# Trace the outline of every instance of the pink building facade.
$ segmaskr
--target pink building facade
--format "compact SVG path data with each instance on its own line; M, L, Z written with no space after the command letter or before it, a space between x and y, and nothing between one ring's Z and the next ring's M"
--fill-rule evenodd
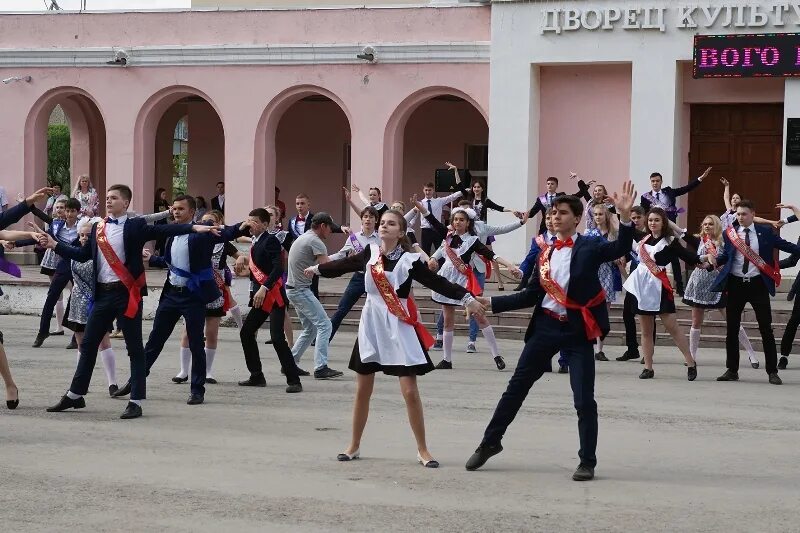
M0 111L1 181L11 195L45 185L47 164L47 120L56 104L64 108L71 131L73 184L79 174L89 174L98 190L114 183L129 184L134 191L132 210L150 212L156 187L171 189L173 133L178 120L187 116L189 135L188 193L211 198L218 180L226 183L226 215L231 221L243 218L251 208L273 202L276 185L291 214L295 195L303 191L311 197L313 211L326 210L339 220L349 219L341 188L380 186L385 201L406 200L448 160L464 167L468 147L488 145L490 8L466 6L454 7L368 8L226 12L72 13L0 16L0 77L31 76L31 80L3 84ZM374 63L355 57L372 46ZM126 66L106 63L124 55Z

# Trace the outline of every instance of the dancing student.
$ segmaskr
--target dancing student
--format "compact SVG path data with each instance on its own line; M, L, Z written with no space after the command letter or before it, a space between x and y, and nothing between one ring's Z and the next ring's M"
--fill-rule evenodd
M196 200L197 208L195 215L195 222L201 222L203 218L209 211L208 207L207 202L203 196L198 196L194 199Z
M645 210L649 212L651 207L658 207L664 210L667 214L669 220L673 222L677 222L677 215L684 210L679 209L676 204L676 198L688 193L700 185L705 178L710 174L712 167L708 167L701 176L691 181L685 186L674 189L670 187L662 187L663 179L662 175L657 172L653 172L650 176L650 181L652 190L642 194L640 203ZM679 259L676 256L674 260L671 264L676 292L682 296L684 292L683 278Z
M752 202L744 198L737 206L737 225L732 225L723 233L724 247L717 256L717 266L722 266L710 290L716 292L727 291L726 372L716 379L722 381L737 381L739 364L739 335L742 313L746 304L750 303L755 313L762 339L769 384L780 385L782 381L778 374L776 345L773 333L770 296L775 296L775 283L780 280L777 261L772 257L777 249L793 254L800 253L800 247L777 236L768 225L754 223L755 210Z
M471 294L481 294L481 288L471 264L474 253L478 254L489 260L495 259L517 277L521 277L521 271L512 263L498 256L480 241L475 231L475 221L477 214L470 208L456 207L452 213L452 221L453 231L444 240L441 247L431 257L428 263L432 271L439 270L438 259L445 259L439 274L450 282L464 286ZM433 291L431 299L442 305L444 323L443 340L443 359L436 365L436 369L452 369L452 351L454 336L454 306L459 305L461 301ZM489 346L491 354L498 370L503 370L506 364L500 355L493 329L485 317L479 315L475 318Z
M546 179L546 192L539 196L534 204L528 212L528 218L531 219L537 214L541 212L542 216L540 223L538 234L544 233L546 229L545 224L545 216L547 211L552 207L554 200L558 197L567 195L563 192L556 192L560 182L557 177L551 176ZM591 196L588 191L593 182L586 183L579 179L578 182L578 190L573 196L587 200L591 200ZM570 172L570 179L576 179L577 175ZM514 213L521 218L521 212L515 211Z
M730 194L730 183L726 178L722 177L719 181L724 185L723 200L727 210L719 217L721 221L723 233L731 225L737 224L736 217L736 210L741 200L741 196L737 193ZM777 209L787 208L793 210L794 214L786 218L782 218L778 220L773 220L762 218L757 216L753 219L755 223L772 225L775 229L779 230L783 225L797 221L800 213L796 207L785 204L776 204Z
M681 246L664 210L658 207L653 207L649 210L647 220L648 234L633 247L639 257L640 264L629 276L622 286L636 298L637 306L636 313L639 317L642 328L641 343L644 354L645 367L640 374L639 379L650 379L654 378L653 361L654 346L653 337L656 316L659 317L685 359L688 368L687 375L689 381L694 381L697 376L696 364L690 352L685 334L677 321L673 289L667 277L665 267L677 258L683 259L687 264L696 265L706 268L713 259L707 254L701 257Z
M381 215L389 209L388 205L382 201L380 188L374 187L369 188L367 197L364 194L357 185L353 184L351 188L353 192L358 193L360 199L363 203L363 205L359 207L352 199L349 194L346 194L346 199L355 213L360 215L364 207L373 207L378 213L378 218L379 220Z
M79 262L72 260L63 261L69 264L73 281L73 287L67 305L67 313L63 320L63 326L73 331L78 345L82 342L91 307L93 303L92 282L94 275L94 263L90 260ZM99 352L107 378L109 395L113 396L119 389L117 385L115 355L108 332L106 332L99 345ZM83 246L88 242L95 220L83 218L78 226L78 235L77 244ZM78 362L80 361L80 353L77 354Z
M80 359L70 387L57 404L47 408L48 412L60 412L71 408L77 409L86 407L84 396L88 390L100 343L116 317L121 325L131 364L131 398L120 418L126 419L137 418L142 415L141 403L145 396L146 363L142 338L142 298L147 292L142 255L142 249L147 241L163 237L182 235L194 232L209 232L217 230L210 226L194 226L186 224L148 226L143 218L128 218L126 214L133 193L128 186L119 184L110 186L105 197L108 217L93 225L89 240L81 247L74 247L58 242L47 234L47 248L54 248L60 256L82 262L92 259L94 265L92 281L93 305L89 315L80 349Z
M400 212L389 210L380 220L380 245L372 244L359 254L307 268L305 272L307 276L318 274L324 277L337 277L350 272L366 271L365 282L367 297L360 319L357 338L348 367L356 373L356 392L353 411L353 424L351 441L343 453L337 456L338 461L348 461L359 458L361 440L369 413L369 405L373 390L375 373L379 372L399 378L401 391L405 401L410 425L417 443L417 459L424 467L435 468L439 466L430 453L426 442L422 402L417 385L417 377L435 369L427 351L433 340L418 320L408 297L413 280L462 304L472 313L483 313L482 309L466 289L431 272L417 254L409 251L410 247L404 237L407 229L404 217Z
M170 212L170 203L167 197L166 189L162 188L158 188L155 193L154 204L154 212ZM157 240L154 246L154 252L156 256L163 256L164 252L165 239L161 239ZM156 224L167 224L168 220L164 219L156 222Z
M426 215L422 215L420 210L423 209L423 205L420 201L415 192L410 199L410 203L413 207L406 212L405 202L399 201L395 201L390 207L390 209L400 212L406 221L406 237L411 244L413 253L418 253L423 261L428 262L429 256L422 248L416 237L413 227L418 219L421 220L425 219L434 227L435 222L440 228L445 226L425 210ZM443 234L442 235L446 234L446 228Z
M777 368L782 371L788 367L788 358L791 353L792 348L797 329L800 324L800 298L796 297L797 293L800 288L800 276L797 276L790 289L787 295L787 300L793 301L792 311L789 319L786 324L785 330L780 342L780 357ZM780 260L779 265L780 269L795 267L800 261L800 253L793 253L787 258ZM800 245L800 238L796 244Z
M625 330L625 338L626 350L622 356L616 358L617 361L626 361L640 358L639 347L637 335L636 316L637 303L635 297L631 292L625 291L622 316ZM646 218L644 209L638 205L632 207L630 215L634 231L634 239L637 243L646 237ZM623 269L623 277L626 279L639 265L639 256L635 250L631 250L628 254L621 259L629 263L627 275ZM655 328L653 331L653 341L655 345ZM644 357L640 361L644 364Z
M38 332L32 346L37 349L42 345L45 339L53 335L64 335L62 323L64 315L63 297L62 292L72 280L69 261L63 262L61 257L52 250L47 250L43 259L41 271L50 277L50 286L42 310ZM77 241L78 225L78 216L82 206L76 198L69 198L62 202L57 201L54 208L57 215L63 214L64 218L53 218L36 208L32 208L31 212L49 225L47 232L58 241L67 244L72 244ZM56 313L57 326L55 331L50 332L50 324L54 309ZM35 240L25 240L14 243L18 246L37 244Z
M701 331L706 311L713 310L718 310L723 319L726 320L725 308L727 303L727 295L719 292L712 292L711 289L719 269L710 270L695 268L692 272L686 286L683 302L692 307L692 323L689 333L689 349L693 359L697 362L697 354L700 343ZM699 257L705 255L715 258L723 245L721 220L716 215L707 215L701 223L700 233L696 235L686 234L683 239L691 249L696 249ZM744 327L740 326L738 337L740 343L746 349L751 366L755 369L759 368L759 363Z
M337 260L353 254L359 254L371 244L379 244L379 238L375 228L377 223L381 216L378 210L373 206L367 206L362 209L360 214L361 224L361 230L357 232L351 232L341 250L329 256L329 260ZM331 327L330 340L332 340L343 320L365 292L365 272L354 272L340 299L337 309L331 320Z
M616 214L614 206L608 202L608 195L606 187L600 184L597 184L593 187L591 199L587 203L587 211L589 216L586 217L586 231L596 229L595 217L593 215L593 208L598 205L605 206L608 211L613 214Z
M89 176L85 175L81 175L71 196L81 203L80 214L83 217L87 217L91 218L99 215L99 197L97 192L90 182Z
M447 196L439 198L434 197L435 186L433 182L428 182L423 185L423 195L421 202L429 213L437 220L441 222L444 206L460 198L463 194L461 190L458 190ZM420 238L422 250L427 254L431 254L431 248L435 252L441 245L442 241L442 237L439 232L431 225L429 221L423 218L420 222L421 232ZM456 184L457 189L462 189L462 184Z
M542 376L555 352L562 350L569 361L570 379L578 420L580 464L573 475L573 481L592 480L597 462L596 454L598 427L597 405L594 398L595 368L592 345L593 339L606 335L610 328L604 293L597 273L601 264L623 256L632 246L632 233L628 216L636 195L632 182L625 182L622 193L612 196L622 223L617 241L609 242L580 235L577 230L583 214L583 203L577 197L565 196L554 199L553 223L558 239L550 245L540 236L539 243L542 250L537 257L537 268L527 290L513 295L478 299L495 313L537 306L531 318L535 323L533 335L526 342L515 370L478 447L465 466L470 471L480 468L489 458L503 451L501 442L506 430L516 416L531 387Z
M608 242L615 241L618 236L618 218L612 215L605 202L595 203L588 214L593 221L593 228L586 231L584 236L599 238ZM606 296L606 303L610 311L612 303L616 301L616 293L622 290L622 281L618 257L613 261L602 263L599 268L598 275ZM603 351L603 339L598 337L594 343L595 361L609 361Z
M262 208L251 210L247 221L253 240L249 258L250 292L250 310L240 331L240 337L247 367L250 373L249 379L238 382L238 386L259 387L266 387L266 381L261 363L256 335L263 324L269 317L272 343L281 364L282 370L286 377L286 393L297 393L302 392L300 377L293 355L284 335L284 316L288 300L283 281L282 243L273 234L266 231L271 219L270 212Z
M474 230L480 242L484 244L491 250L490 242L498 235L506 234L524 227L527 222L527 213L522 218L503 226L491 226L479 219L475 219ZM470 264L476 278L482 295L487 278L491 276L492 265L497 264L495 260L489 261L479 254L473 254ZM476 353L476 344L479 327L475 317L470 317L469 322L469 335L465 353ZM436 346L441 345L442 341L444 322L443 313L440 313L437 322ZM471 208L469 200L461 200L458 207ZM436 226L446 236L447 228L439 222ZM423 216L427 215L423 205L419 205L418 208Z
M205 332L206 384L217 384L217 380L213 376L213 365L217 349L220 321L229 311L233 314L234 310L239 311L234 317L240 330L242 325L242 319L237 302L233 297L230 290L230 274L226 272L228 256L236 259L241 255L236 247L228 241L214 244L211 259L214 281L221 294L218 298L206 304ZM191 371L192 354L189 343L188 330L184 327L181 340L180 357L180 372L171 380L175 383L183 383L188 381ZM217 210L213 210L206 213L201 219L201 223L217 226L224 226L225 222L223 213Z

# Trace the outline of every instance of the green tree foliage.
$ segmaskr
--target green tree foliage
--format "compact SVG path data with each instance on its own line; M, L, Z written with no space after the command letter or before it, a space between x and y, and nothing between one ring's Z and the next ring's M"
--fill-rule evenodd
M54 124L48 126L48 155L47 178L49 183L60 183L63 191L69 191L70 185L70 132L68 126L64 124Z

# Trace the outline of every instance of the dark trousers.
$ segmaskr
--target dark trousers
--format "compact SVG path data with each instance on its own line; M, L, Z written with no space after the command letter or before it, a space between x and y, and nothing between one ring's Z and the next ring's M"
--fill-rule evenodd
M123 315L127 307L128 299L128 291L123 287L110 290L96 290L94 304L89 316L80 347L80 355L78 365L69 390L75 394L83 395L87 393L97 358L98 348L103 338L110 330L114 320L116 318L123 334L130 360L131 378L131 400L145 400L146 382L146 365L142 340L142 303L133 319Z
M331 319L331 323L332 329L330 338L332 340L338 328L343 320L365 292L365 283L364 278L365 274L361 272L354 273L341 298L336 311L334 315Z
M790 355L797 329L800 324L800 296L796 295L794 299L794 303L791 316L787 322L785 331L782 337L780 352L782 356L786 356Z
M629 350L638 352L638 342L636 321L635 316L637 304L635 296L633 294L626 292L623 304L623 320L625 329L626 345Z
M681 261L677 257L672 260L671 265L673 272L673 276L675 284L675 289L682 293L684 287L682 274L681 267Z
M753 278L749 283L740 278L731 274L728 279L727 292L728 299L727 303L726 368L738 373L739 365L739 341L738 336L741 323L741 317L746 304L750 303L755 313L762 340L767 373L777 373L777 351L772 326L770 295L760 275Z
M297 366L292 355L291 349L288 345L283 328L286 306L280 307L275 305L270 313L266 312L259 308L250 308L240 331L240 337L245 357L246 365L253 378L264 378L256 335L259 329L269 317L272 343L285 374L287 385L300 384ZM289 302L284 292L283 296L284 302Z
M579 456L582 464L593 467L596 465L596 452L598 429L597 405L594 398L595 366L592 344L582 335L575 335L568 322L561 322L540 313L535 319L536 323L533 335L525 344L517 366L485 432L482 444L499 444L506 430L515 417L532 386L549 366L552 354L560 350L567 359L575 409L577 413L580 445Z
M148 373L161 353L166 342L169 338L180 318L184 316L190 350L192 355L191 374L191 393L203 396L205 392L206 362L204 343L204 333L206 304L199 293L194 293L184 288L174 288L167 283L158 305L154 319L153 328L144 349L146 362L146 368Z
M312 279L312 280L310 288L313 295L319 300L319 277L318 275L314 275Z
M432 228L421 228L421 247L427 254L431 255L431 247L434 251L438 249L442 242L442 237L440 233Z
M56 271L52 279L41 314L39 329L39 335L45 335L49 333L51 319L57 302L62 292L70 281L72 281L71 274ZM69 259L61 259L65 261L69 261Z

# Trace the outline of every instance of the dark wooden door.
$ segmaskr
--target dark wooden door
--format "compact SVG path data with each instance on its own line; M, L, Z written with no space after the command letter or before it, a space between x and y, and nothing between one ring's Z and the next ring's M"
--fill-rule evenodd
M714 167L711 175L703 184L688 195L688 229L693 233L698 231L703 218L710 213L718 215L724 211L722 196L723 187L718 178L725 177L731 182L731 194L736 193L754 202L757 214L766 218L777 218L779 212L773 208L780 200L782 166L783 104L731 104L719 105L697 104L691 106L690 177L697 177L709 166Z

